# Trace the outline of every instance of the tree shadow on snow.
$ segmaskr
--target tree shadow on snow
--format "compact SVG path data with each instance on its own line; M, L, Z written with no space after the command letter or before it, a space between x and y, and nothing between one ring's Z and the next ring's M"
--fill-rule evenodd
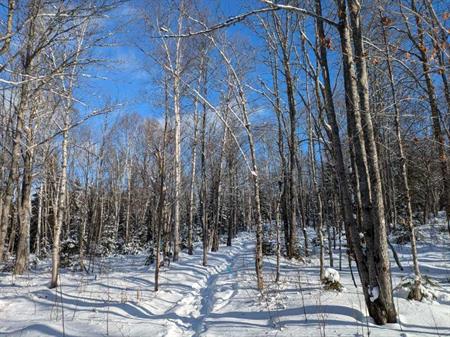
M22 336L23 334L27 335L46 336L63 336L63 334L63 332L41 323L33 324L19 329L6 332L0 332L0 336ZM65 332L64 336L69 337L77 337L76 335L72 335Z

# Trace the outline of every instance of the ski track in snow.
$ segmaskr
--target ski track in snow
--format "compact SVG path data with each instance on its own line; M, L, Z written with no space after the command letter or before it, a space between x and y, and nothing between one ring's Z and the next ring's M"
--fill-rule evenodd
M420 245L419 252L423 273L441 281L440 297L437 303L417 303L396 297L396 304L399 309L400 323L379 327L371 323L367 316L361 289L353 286L348 268L344 260L340 276L345 289L343 293L325 292L318 282L318 261L312 257L308 263L283 260L281 281L277 284L273 283L275 262L273 257L265 258L265 280L267 286L263 297L255 288L253 235L243 234L233 242L232 247L221 246L219 252L208 254L208 267L201 266L202 257L201 248L197 246L194 255L181 254L180 261L162 269L160 277L160 291L153 293L153 268L144 266L145 256L121 256L102 259L98 264L103 269L92 275L63 271L62 276L62 292L48 289L49 266L43 264L40 269L23 276L14 278L11 274L0 274L0 336L63 336L63 316L65 336L120 336L140 337L167 336L172 337L239 336L367 336L369 331L371 336L450 336L450 255L447 241L440 244ZM409 247L403 246L397 250L408 272L411 268ZM398 282L400 273L393 264L393 279L394 285Z

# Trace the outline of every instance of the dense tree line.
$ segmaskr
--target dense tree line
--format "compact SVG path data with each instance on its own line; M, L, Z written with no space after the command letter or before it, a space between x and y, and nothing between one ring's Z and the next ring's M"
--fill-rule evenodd
M277 257L300 258L311 253L306 228L315 228L320 252L320 279L326 265L334 266L332 251L337 243L356 264L369 313L379 325L397 320L390 277L388 232L404 229L411 240L416 280L411 298L421 299L421 274L416 255L414 226L443 210L450 216L450 188L448 160L450 97L448 80L449 60L449 15L444 1L416 0L361 2L356 0L264 1L249 4L248 12L227 18L209 8L201 11L198 0L148 1L152 11L136 4L137 19L143 28L136 44L152 74L154 108L159 119L131 113L116 113L112 104L88 112L78 89L84 85L83 76L99 66L96 51L109 40L108 15L128 3L117 1L9 0L1 11L0 103L0 260L13 260L14 272L21 275L28 269L30 252L39 257L52 256L52 288L57 286L60 263L74 263L83 272L91 272L99 256L114 252L129 253L146 246L155 264L155 291L161 264L179 259L182 248L192 255L194 242L202 240L203 264L208 265L208 251L217 251L222 239L230 246L238 230L255 231L257 288L264 289L263 246L267 230L276 232ZM232 30L238 24L255 38L250 39ZM97 115L98 123L87 122Z

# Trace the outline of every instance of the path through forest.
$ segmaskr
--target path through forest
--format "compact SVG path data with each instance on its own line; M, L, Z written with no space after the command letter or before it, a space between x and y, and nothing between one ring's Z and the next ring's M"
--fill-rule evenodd
M68 272L62 273L62 287L56 292L47 288L49 277L49 265L43 264L37 269L17 279L10 274L0 274L0 336L62 336L64 331L65 336L208 336L366 336L370 330L370 336L441 336L450 334L449 312L450 306L450 285L444 282L448 276L449 253L444 242L430 246L421 245L419 252L426 272L443 281L438 302L430 303L415 303L397 297L401 323L377 327L368 320L360 288L354 288L347 266L340 272L345 290L341 293L324 291L318 281L318 262L314 257L305 262L283 260L281 283L274 283L274 258L265 258L265 275L267 288L263 295L256 292L254 270L254 247L252 234L241 234L231 247L221 246L219 252L209 254L209 267L201 267L202 255L199 246L192 257L183 253L179 263L172 263L162 269L160 292L153 292L153 268L144 265L145 255L109 257L98 261L96 273L88 275ZM402 260L408 266L410 258L407 246L398 250ZM394 285L398 271L394 268Z

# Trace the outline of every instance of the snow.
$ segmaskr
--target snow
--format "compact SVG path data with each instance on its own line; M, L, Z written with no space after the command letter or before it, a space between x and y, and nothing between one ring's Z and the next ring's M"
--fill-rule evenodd
M379 297L380 293L380 290L378 286L376 286L370 289L370 298L369 298L371 302L375 302Z
M425 240L417 245L422 274L432 277L439 285L436 290L437 300L424 302L409 301L395 292L395 301L399 315L399 323L376 327L368 316L361 287L355 288L345 258L341 272L330 268L324 271L334 278L338 277L344 288L343 292L325 291L320 281L317 254L304 262L282 259L280 282L275 283L275 257L265 257L265 289L261 295L255 288L254 263L254 234L244 232L233 243L232 247L221 246L219 252L208 254L209 267L203 267L200 246L196 246L194 255L180 254L180 261L162 269L160 279L160 292L153 292L153 267L144 266L146 256L142 255L109 257L98 260L97 273L88 275L64 270L61 275L62 287L57 289L47 289L51 271L48 262L40 262L36 269L23 276L15 277L9 273L0 273L0 336L64 336L93 336L179 337L192 336L252 336L368 336L443 336L450 335L450 258L448 234L444 231L433 232L430 226L423 226ZM412 272L411 254L407 244L396 248L406 270L402 272L392 263L394 287L407 274ZM374 298L378 290L374 288L371 294ZM338 264L337 249L334 262Z
M340 276L338 271L332 268L326 268L324 272L324 278L331 283L340 282Z

